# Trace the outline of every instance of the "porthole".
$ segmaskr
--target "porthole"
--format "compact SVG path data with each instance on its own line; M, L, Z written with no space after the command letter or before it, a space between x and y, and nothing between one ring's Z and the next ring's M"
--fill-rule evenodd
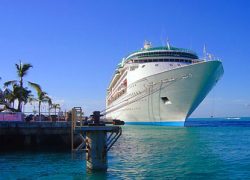
M170 100L166 97L161 97L161 98L163 102L163 103L167 105L168 104L172 104Z

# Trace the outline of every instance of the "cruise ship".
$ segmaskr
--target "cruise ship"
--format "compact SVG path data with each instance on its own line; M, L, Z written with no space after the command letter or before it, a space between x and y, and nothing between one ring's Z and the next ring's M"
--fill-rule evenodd
M224 72L222 62L214 58L209 54L205 52L204 58L199 58L195 52L187 49L173 47L168 42L166 46L160 47L152 47L151 43L146 41L142 49L133 53L122 59L121 63L119 64L107 89L106 104L106 118L120 119L126 122L141 123L163 123L167 125L185 125L186 120L203 100L209 92L221 78Z

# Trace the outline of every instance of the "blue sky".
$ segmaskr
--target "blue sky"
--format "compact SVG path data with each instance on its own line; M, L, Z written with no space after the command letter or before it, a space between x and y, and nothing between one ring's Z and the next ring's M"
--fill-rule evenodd
M74 106L82 106L88 114L94 110L100 110L105 108L105 101L106 89L116 66L124 56L142 47L144 40L150 40L154 46L163 45L168 37L173 46L192 49L202 56L203 43L206 43L208 51L223 60L225 73L222 79L193 114L194 117L219 116L250 116L250 63L249 58L250 36L250 1L213 0L205 1L196 0L192 1L145 0L141 1L130 0L118 1L50 0L29 0L15 1L1 0L0 5L0 77L2 77L1 85L5 81L17 78L16 77L14 64L21 60L34 66L30 71L26 79L41 84L43 89L49 93L56 101L61 103L64 109L68 109Z

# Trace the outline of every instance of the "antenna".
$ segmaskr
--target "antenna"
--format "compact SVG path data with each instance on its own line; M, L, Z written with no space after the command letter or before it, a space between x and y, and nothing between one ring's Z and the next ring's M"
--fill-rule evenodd
M207 55L206 48L206 44L204 44L203 48L203 52L204 60L206 60Z
M167 38L167 47L169 51L170 49L170 47L169 38Z

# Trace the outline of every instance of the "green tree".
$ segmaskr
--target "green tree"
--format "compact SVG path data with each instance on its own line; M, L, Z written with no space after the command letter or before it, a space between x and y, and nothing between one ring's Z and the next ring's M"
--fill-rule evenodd
M50 112L52 104L52 100L51 98L48 102L49 108L48 107L49 115L50 117Z
M15 110L14 103L16 99L18 99L22 101L25 104L32 98L31 91L30 91L26 88L22 88L19 86L14 84L12 88L14 90L11 90L7 88L3 91L2 90L1 97L1 101L0 103L4 105L5 107L5 109L10 109L12 111L16 111L20 112L20 110L16 109Z
M53 108L56 116L56 109L60 109L58 110L62 109L60 108L60 104L52 104L51 107L52 110Z
M6 109L9 109L13 111L17 111L18 110L14 109L14 102L16 97L15 96L13 92L14 91L9 90L11 89L6 88L3 92L3 101Z
M7 87L11 85L12 85L13 89L13 94L15 98L16 99L18 100L18 104L17 111L20 112L21 112L22 106L22 104L26 104L31 96L31 91L24 87L24 80L23 78L27 75L28 71L31 67L34 67L30 64L24 64L20 62L19 64L15 64L17 72L17 74L19 78L19 80L11 80L4 83L4 86ZM30 83L32 82L27 82Z
M41 86L35 83L33 83L29 82L30 85L36 90L37 94L37 98L33 98L34 101L38 101L39 113L39 118L41 114L41 103L46 102L50 105L52 101L51 99L46 92L42 90Z

